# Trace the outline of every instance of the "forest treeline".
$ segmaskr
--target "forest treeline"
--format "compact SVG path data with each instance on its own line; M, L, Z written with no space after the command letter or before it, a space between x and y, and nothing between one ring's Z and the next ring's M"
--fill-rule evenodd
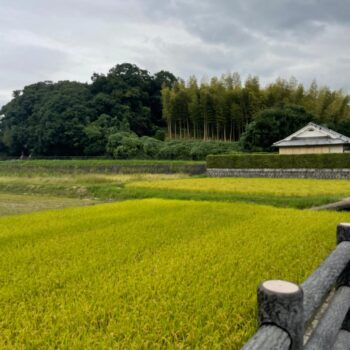
M327 87L318 87L315 80L307 89L293 77L289 80L279 79L265 87L261 87L257 76L249 76L243 84L238 73L224 75L220 78L215 77L210 80L199 83L195 77L191 77L187 82L179 80L172 86L163 86L162 92L163 110L163 116L167 123L167 133L170 138L201 138L205 140L212 140L237 141L245 131L248 125L257 118L260 112L267 109L276 108L283 109L286 105L302 106L307 112L312 114L315 122L327 125L336 128L339 124L350 120L350 97L342 90L334 91Z
M68 81L62 81L55 83L50 81L40 82L27 86L22 90L14 91L12 100L1 108L0 113L1 118L0 131L0 149L1 153L15 156L25 154L53 156L62 155L84 155L88 156L105 155L108 138L119 131L128 130L140 136L154 136L160 139L164 138L165 121L162 119L161 86L172 86L177 79L171 72L161 71L153 75L133 64L126 63L114 66L107 74L92 74L91 83L84 83Z
M206 154L237 150L239 146L244 150L271 150L272 143L310 120L323 124L350 136L350 117L349 96L342 90L332 90L327 87L319 87L314 81L309 87L305 87L294 79L286 80L280 79L262 88L257 77L251 75L243 83L238 73L226 74L221 77L199 82L193 76L186 82L167 71L161 71L153 75L129 62L112 67L107 74L94 73L89 83L66 81L53 82L49 81L39 82L13 92L13 99L0 109L0 155L12 156L108 156L122 158L141 157L175 159L181 158L204 159ZM229 141L234 142L240 140L239 144L224 145ZM193 140L206 140L199 144Z
M314 115L315 121L324 124L335 127L341 122L350 120L350 97L342 90L333 91L327 87L318 87L315 81L307 89L294 78L289 80L279 79L265 87L261 87L257 76L250 77L242 84L241 79L238 73L224 75L220 78L213 77L210 82L204 81L199 84L195 77L191 77L186 83L182 80L177 81L172 87L164 86L162 90L163 116L167 122L169 138L189 137L215 140L238 141L246 128L262 110L273 108L283 108L289 105L296 105L304 107L306 111Z

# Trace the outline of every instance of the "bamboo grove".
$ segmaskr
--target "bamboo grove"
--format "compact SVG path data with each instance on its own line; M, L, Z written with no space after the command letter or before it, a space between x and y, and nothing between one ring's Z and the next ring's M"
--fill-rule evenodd
M167 124L168 138L191 138L209 140L237 141L245 130L246 126L252 121L261 110L273 107L282 107L286 105L300 105L315 116L316 122L332 125L336 125L345 120L350 120L350 97L342 90L333 91L327 87L319 87L314 80L307 89L294 78L289 80L279 79L263 88L260 85L258 77L249 76L242 85L239 73L230 73L218 78L214 77L208 82L204 80L200 83L192 76L188 81L178 80L172 87L162 86L162 99L163 117Z

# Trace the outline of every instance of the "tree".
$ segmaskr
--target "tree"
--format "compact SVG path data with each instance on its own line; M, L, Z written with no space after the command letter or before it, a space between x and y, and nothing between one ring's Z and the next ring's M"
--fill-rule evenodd
M13 99L1 109L0 114L5 116L1 121L0 136L0 145L4 144L5 148L9 155L18 156L23 153L48 156L69 155L104 155L108 136L124 125L128 125L133 132L140 136L160 134L162 129L166 124L162 117L161 84L171 87L177 80L170 72L162 71L152 76L147 71L128 63L114 66L107 74L100 74L94 73L91 78L91 84L86 84L66 81L55 83L49 81L41 82L27 86L22 90L14 90Z
M259 113L265 109L282 109L286 106L295 105L303 106L306 111L313 114L315 122L331 125L335 128L341 122L350 119L350 97L342 91L333 91L326 87L319 88L314 81L307 90L293 77L288 80L279 78L264 88L260 86L258 76L249 76L246 80L243 87L238 73L226 73L219 78L213 77L208 84L208 78L203 79L199 85L195 77L190 77L188 84L180 83L167 88L164 92L167 97L163 102L165 120L169 120L168 127L168 136L176 135L182 137L189 137L208 139L218 139L226 141L239 140L242 134ZM179 103L179 94L184 98L187 94L188 104L188 119L186 110L183 114L178 108L171 107ZM187 125L185 134L183 131L185 123Z
M198 87L197 79L195 77L191 77L189 81L188 88L189 102L188 109L189 115L189 119L191 123L193 137L196 139L199 133L198 126L200 122L201 113L200 108L199 94Z
M161 91L162 101L162 113L163 117L166 122L168 130L168 134L171 139L172 137L172 122L171 103L171 92L169 87L164 85Z
M271 151L273 143L286 137L304 126L313 119L314 116L309 113L301 106L287 106L283 108L276 108L264 110L262 112L258 113L253 122L251 122L242 137L240 143L243 150L248 151Z
M0 152L15 156L30 154L50 156L67 155L106 155L106 145L111 135L127 130L140 137L155 137L162 140L166 138L195 138L207 141L212 140L237 141L247 129L243 139L255 149L268 149L270 141L257 147L254 140L264 135L262 130L252 135L252 128L264 123L267 133L276 134L275 127L284 130L293 128L280 123L294 111L291 105L303 106L304 112L311 113L314 121L338 130L347 130L350 122L350 96L342 90L332 90L325 86L320 88L315 81L307 89L293 77L288 80L279 78L265 87L261 87L257 76L248 76L243 85L239 73L227 73L218 78L203 78L200 83L192 75L186 83L169 72L162 70L153 75L133 64L123 63L113 67L105 74L93 73L90 84L65 81L56 83L49 81L39 82L14 91L12 100L0 109ZM279 111L280 119L258 117L267 109L269 113ZM258 122L252 124L257 118Z
M151 82L150 93L150 104L151 120L153 128L155 134L159 128L163 128L167 126L167 123L163 121L166 120L162 116L162 98L161 91L164 86L169 88L173 87L177 80L175 76L171 73L167 71L162 70L154 75Z
M46 82L34 84L24 88L21 94L17 94L13 100L2 108L1 114L5 115L1 122L1 138L6 145L9 154L18 156L23 153L27 154L31 153L43 155L78 155L83 153L85 137L84 128L91 118L93 114L88 102L91 98L88 85L75 82L62 81L58 83Z
M210 101L210 96L208 86L204 85L202 85L200 91L200 109L202 117L203 122L202 126L203 132L203 139L207 141L208 135L208 127L209 123L210 107L209 109Z
M185 136L189 137L189 99L185 89L184 84L180 82L178 85L178 89L177 93L173 97L171 107L172 120L174 121L175 129L175 137L178 130L180 138Z

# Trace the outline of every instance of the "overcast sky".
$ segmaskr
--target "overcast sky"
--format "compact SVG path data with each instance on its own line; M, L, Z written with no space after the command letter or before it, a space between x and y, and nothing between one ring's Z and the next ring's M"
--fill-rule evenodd
M154 73L164 68L185 79L193 73L199 77L217 75L230 71L238 71L244 78L249 74L258 75L263 85L279 76L286 78L293 76L308 85L315 77L319 84L326 84L334 88L350 89L350 0L108 0L0 0L0 106L10 100L12 91L38 81L71 79L85 82L90 80L92 72L105 73L116 64L126 62L134 63Z

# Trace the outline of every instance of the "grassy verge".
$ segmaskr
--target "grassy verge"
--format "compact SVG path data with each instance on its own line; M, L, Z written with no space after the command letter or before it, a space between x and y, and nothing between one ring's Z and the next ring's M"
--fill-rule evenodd
M141 174L118 175L98 174L90 174L84 175L72 174L63 176L35 175L31 177L15 176L0 176L0 192L14 194L33 194L58 197L98 200L103 201L150 198L154 198L217 201L241 201L260 204L266 204L281 207L306 208L334 202L350 195L350 182L334 180L266 179L234 179L190 178L186 175L180 174L169 175Z
M29 161L14 160L10 161L0 161L0 174L7 175L12 174L23 175L30 175L34 173L37 175L41 174L43 175L47 174L51 175L73 173L120 173L124 174L133 173L178 173L201 174L205 172L205 162L197 161L180 161L142 160L31 160Z
M350 219L349 213L302 211L236 203L173 201L153 199L110 204L12 217L0 218L0 300L1 320L0 345L1 349L49 348L91 349L160 348L222 348L239 349L255 330L255 291L258 284L265 279L278 278L301 282L315 269L334 247L335 224Z
M27 213L35 211L53 209L60 209L70 207L75 207L95 204L97 201L86 199L67 198L48 196L30 195L26 195L6 193L0 193L0 216L12 215L19 214Z
M172 179L153 182L145 181L135 181L128 187L137 188L168 189L175 190L186 190L200 192L209 192L219 194L230 194L259 195L270 195L283 197L294 196L308 197L309 196L350 196L350 181L346 180L326 180L304 179L279 179L257 178L188 178L186 179Z
M114 191L114 198L120 200L131 199L154 198L203 201L234 202L242 202L260 204L269 205L277 207L304 209L315 206L319 206L341 200L345 196L337 195L296 196L283 196L258 194L254 195L250 194L230 193L214 193L201 191L201 192L186 190L139 188L138 188L126 187Z
M337 201L350 196L350 182L345 180L324 180L302 179L281 179L227 178L189 178L183 179L162 180L154 182L144 181L134 181L126 184L126 189L132 194L149 197L204 200L231 201L243 201L261 204L267 204L282 207L307 208Z
M177 164L181 165L186 164L205 164L205 161L196 161L166 160L127 160L109 159L105 159L73 160L37 160L12 160L0 161L0 169L9 166L18 166L23 168L30 167L39 167L43 166L48 167L73 166L83 166L118 165L141 165L164 164Z
M52 196L58 196L72 198L83 198L104 200L119 199L119 195L124 188L125 184L135 181L158 181L167 179L185 178L189 176L182 174L165 175L157 174L137 174L121 175L99 174L79 174L55 175L41 174L33 173L32 176L15 175L9 176L0 176L0 192L18 194L36 194Z

